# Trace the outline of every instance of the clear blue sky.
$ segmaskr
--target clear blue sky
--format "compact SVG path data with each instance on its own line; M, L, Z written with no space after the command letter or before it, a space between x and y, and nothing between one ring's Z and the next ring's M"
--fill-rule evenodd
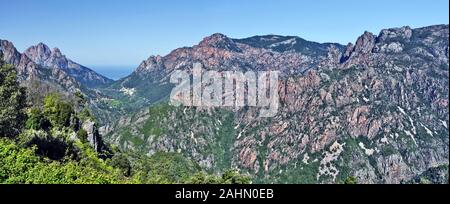
M240 38L265 34L297 35L308 40L322 42L338 42L344 44L352 42L366 30L377 33L383 28L396 27L406 25L418 27L436 24L448 24L449 14L449 0L374 0L370 1L352 0L278 0L195 0L191 1L181 0L73 0L0 0L0 38L12 41L21 52L30 45L43 42L52 47L58 47L71 59L87 66L136 66L150 55L166 54L175 48L197 44L203 37L219 32L234 38Z

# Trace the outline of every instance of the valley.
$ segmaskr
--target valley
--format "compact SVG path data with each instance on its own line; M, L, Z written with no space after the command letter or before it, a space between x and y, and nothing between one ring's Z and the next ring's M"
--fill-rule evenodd
M354 43L343 45L336 43L316 43L294 36L263 35L240 39L234 39L219 33L206 37L195 46L175 49L166 56L151 56L142 62L130 75L115 81L107 78L90 69L70 60L57 48L51 49L43 43L30 47L23 53L18 52L11 42L0 39L0 50L5 62L14 66L21 86L27 87L30 105L39 106L45 95L56 92L64 96L69 101L76 101L76 95L85 96L87 106L95 118L91 123L90 137L116 147L133 166L141 165L137 160L162 160L167 157L182 163L184 167L174 168L188 175L203 171L211 175L222 175L230 169L238 169L240 174L248 176L253 183L345 183L355 179L358 183L448 183L449 143L449 25L434 25L420 28L405 27L384 29L377 35L365 31ZM170 76L176 70L191 72L195 63L203 64L203 70L226 71L280 71L278 88L280 107L275 117L260 118L256 107L176 107L169 105L170 94L175 85L170 82ZM156 163L156 167L139 166L147 172L162 168ZM170 182L181 182L180 177L172 178L169 171ZM91 146L97 147L97 143L91 140ZM76 104L75 111L83 111Z

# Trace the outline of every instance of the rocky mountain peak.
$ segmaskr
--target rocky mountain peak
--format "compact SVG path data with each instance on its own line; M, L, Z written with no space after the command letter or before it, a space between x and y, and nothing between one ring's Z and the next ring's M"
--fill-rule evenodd
M235 51L239 52L240 50L234 41L230 38L223 34L219 33L216 33L212 35L204 38L199 44L198 46L201 47L209 47L231 51Z
M88 86L94 86L104 84L111 82L111 80L95 72L90 69L72 61L63 54L59 48L50 49L47 45L43 43L38 44L30 47L24 53L29 59L38 65L47 68L51 68L57 71L62 70L72 77Z
M141 63L137 69L136 71L139 72L147 71L151 70L155 70L162 67L163 61L162 56L158 55L155 56L153 55L146 60L141 62Z
M220 42L225 42L229 40L231 40L225 35L220 33L217 33L213 34L204 38L199 44L201 46L210 46Z
M66 58L65 57L61 52L59 48L53 48L52 53L52 55L59 58L64 58L62 57Z
M0 38L0 53L1 51L4 55L13 54L18 54L20 55L14 46L12 42L5 40L1 40ZM6 59L6 56L5 57Z
M413 31L409 26L406 26L399 28L383 29L380 33L378 39L380 41L385 41L389 39L399 38L409 40L412 36Z
M354 52L363 54L367 54L371 52L374 47L376 38L376 36L370 32L366 31L365 31L363 35L358 38L354 47Z
M44 43L40 43L27 49L26 53L19 53L11 42L1 40L0 49L4 54L4 60L8 63L14 65L18 73L19 81L25 81L36 80L44 82L49 84L53 87L61 88L68 91L72 91L78 89L79 85L73 78L69 77L67 73L61 70L56 69L51 72L43 72L41 64L35 62L44 62L50 57L51 53L50 49ZM24 83L25 87L28 83Z
M3 40L0 39L0 53L4 54L3 55L3 58L6 62L15 66L18 73L20 79L26 79L37 74L37 68L36 64L31 61L26 55L19 52L17 50L11 41Z
M0 48L4 49L13 47L13 44L9 41L5 40L1 40L0 38Z
M352 61L358 62L361 60L361 56L363 56L372 53L372 52L375 47L376 42L377 40L377 36L370 32L366 31L365 30L364 34L359 37L354 45L350 42L346 47L341 59L340 60L341 63L347 62L348 60L355 59Z
M49 47L45 44L41 42L41 43L38 44L34 46L29 47L24 53L25 55L38 64L42 64L47 60L49 59L52 53L52 52Z
M344 53L342 57L341 62L345 62L348 58L349 60L349 58L352 53L354 49L354 47L353 43L348 43L345 49Z
M34 47L39 50L47 52L51 52L50 48L45 44L41 42L36 45L31 47Z
M67 66L69 60L63 55L59 48L54 47L56 48L50 49L46 44L42 43L39 43L38 45L32 46L23 53L36 63L42 66L56 68L54 67L61 68L67 68L68 64Z
M20 60L21 56L21 54L17 51L12 42L5 40L1 40L0 38L0 53L2 53L5 61L12 64L18 64Z

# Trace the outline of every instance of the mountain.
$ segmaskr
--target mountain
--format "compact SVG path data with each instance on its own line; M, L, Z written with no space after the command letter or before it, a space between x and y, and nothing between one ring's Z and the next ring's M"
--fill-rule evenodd
M40 42L37 46L32 46L23 53L18 52L12 42L0 39L0 51L4 56L5 61L15 66L19 75L19 79L24 82L36 80L48 83L54 86L64 89L64 91L69 91L73 92L78 89L93 88L106 85L113 82L113 80L107 78L90 69L78 64L65 57L57 47L52 50L46 45Z
M39 65L43 67L47 67L51 68L60 69L64 71L74 78L79 82L85 86L90 87L95 87L105 85L114 81L107 78L86 67L74 62L61 53L61 52L57 47L51 50L48 46L42 43L37 44L39 45L32 46L23 53L34 62Z
M345 47L338 44L327 43L323 44L307 41L297 37L269 36L255 37L243 39L233 39L219 33L216 33L203 39L199 44L193 47L186 47L177 49L165 56L151 56L140 64L136 70L130 75L114 83L110 87L102 89L103 92L120 100L125 101L122 108L128 110L134 111L144 106L158 102L166 99L173 87L168 81L171 72L178 69L189 69L195 61L202 63L205 69L228 70L265 70L276 69L282 72L283 75L298 75L312 68L317 67L320 62L338 56L332 56L328 54L343 51ZM286 42L293 38L295 40L288 46Z
M415 29L405 27L382 30L377 36L367 31L357 39L355 44L342 45L330 43L321 44L307 41L297 37L267 35L235 40L221 34L215 34L204 39L196 46L176 49L166 56L152 56L142 62L135 72L102 91L123 102L122 107L134 112L109 125L107 140L126 150L132 150L151 155L157 152L178 152L196 161L201 167L213 172L221 172L225 169L234 167L250 173L256 182L269 183L339 183L352 176L362 183L399 183L416 182L421 175L429 176L430 172L441 172L433 169L448 169L449 157L449 96L449 25L437 25ZM279 87L281 107L274 118L256 118L259 110L254 108L233 109L229 108L215 108L173 107L166 104L172 85L167 81L173 70L190 70L195 62L201 62L205 70L235 70L244 71L277 70L281 72Z
M23 53L18 52L13 43L6 40L0 40L0 52L7 63L14 65L18 73L18 77L21 85L28 88L28 93L29 103L37 105L33 103L40 103L42 98L48 93L57 92L71 99L75 93L79 92L86 97L89 106L97 118L98 122L105 123L112 118L120 114L115 109L107 104L113 99L100 92L97 88L102 86L106 86L114 81L68 59L60 52L58 48L51 50L45 44L41 43L35 46L30 47Z
M58 90L74 92L80 89L82 85L62 69L51 69L42 66L38 64L31 59L24 53L19 53L12 43L6 40L0 40L0 51L3 57L6 62L15 66L18 73L19 79L23 84L31 86L33 82L37 82L42 83L48 86Z
M296 36L290 36L268 35L263 36L256 36L248 38L242 39L237 39L236 42L237 42L249 45L253 47L268 49L279 52L297 52L312 56L327 56L329 47L334 46L342 51L345 47L337 43L323 43L323 44L315 42L308 41Z

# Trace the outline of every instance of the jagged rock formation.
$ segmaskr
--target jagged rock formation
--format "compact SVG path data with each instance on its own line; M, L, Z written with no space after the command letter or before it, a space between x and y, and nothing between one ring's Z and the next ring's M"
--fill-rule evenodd
M176 108L159 105L122 118L112 126L115 130L108 135L108 140L126 149L132 149L149 154L159 151L180 152L194 159L203 167L216 171L236 167L252 173L257 182L331 183L342 181L349 176L354 176L362 183L398 183L407 182L437 166L448 166L449 160L449 110L448 106L449 78L449 29L448 24L415 29L407 27L382 30L378 36L366 31L356 42L345 47L338 44L322 44L305 41L298 37L268 36L258 36L245 39L231 39L221 34L215 34L206 38L196 46L177 49L166 56L151 57L142 63L133 74L113 85L108 92L121 95L137 107L166 99L170 91L168 77L172 71L179 69L191 69L194 62L201 62L206 69L225 70L277 70L281 72L280 94L281 106L276 116L272 118L256 118L258 110L250 108L239 110L230 109Z
M19 78L22 82L27 83L31 81L38 81L65 91L74 92L78 90L87 91L88 88L105 85L113 81L91 70L68 59L62 54L58 48L51 50L45 44L41 43L35 46L30 47L23 53L18 52L12 43L6 40L0 40L0 50L6 62L15 66L18 72Z
M95 72L90 69L76 63L65 57L57 47L52 50L46 45L42 43L38 44L27 49L24 53L27 57L40 66L63 70L79 82L85 86L90 87L95 87L108 84L113 81Z
M106 146L105 146L101 136L99 133L99 130L96 123L90 120L84 121L81 128L87 132L87 139L89 143L93 148L96 152L101 152L105 150Z
M46 67L41 66L28 57L26 54L20 53L17 50L11 42L4 40L0 40L0 51L3 55L5 62L6 62L15 66L18 72L18 76L20 81L25 84L29 86L32 81L43 83L56 89L58 89L71 92L75 92L81 88L81 84L64 71L60 69L50 69Z

